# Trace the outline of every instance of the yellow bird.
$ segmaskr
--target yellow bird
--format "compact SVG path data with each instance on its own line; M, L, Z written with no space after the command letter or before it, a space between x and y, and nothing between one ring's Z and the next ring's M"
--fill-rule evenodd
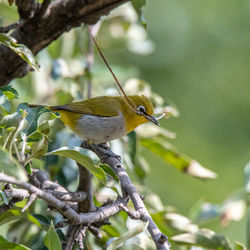
M92 98L82 101L63 105L46 107L60 114L60 119L67 125L77 134L89 144L102 144L121 137L134 130L138 126L149 121L159 125L156 118L153 117L153 105L149 99L142 95L127 96L98 46L93 36L91 36L99 52L105 63L115 80L114 84L121 96L103 96ZM41 105L28 105L31 107L36 107Z
M87 99L83 101L57 106L49 106L47 108L60 114L60 119L76 133L90 144L101 144L121 137L135 129L138 126L149 121L150 121L158 125L157 121L153 116L153 105L149 99L142 95L136 95L132 96L114 96L103 96ZM40 105L30 105L30 107L36 107Z

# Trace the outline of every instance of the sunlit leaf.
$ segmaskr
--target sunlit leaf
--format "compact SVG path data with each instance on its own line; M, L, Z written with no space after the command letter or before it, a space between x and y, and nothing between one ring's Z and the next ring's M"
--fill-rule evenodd
M148 123L150 124L148 124L144 126L139 126L136 130L136 132L140 137L145 138L150 138L158 136L160 137L173 139L176 138L176 134L172 132L167 130L164 128L158 126L154 126L156 125Z
M47 121L45 121L40 124L39 125L37 129L40 133L42 133L46 135L48 135L50 130L49 122Z
M165 141L158 138L146 139L142 138L144 139L141 139L141 145L145 147L163 159L164 161L187 174L198 178L205 179L212 179L216 178L216 173L212 172L212 171L207 169L202 166L196 161L191 159L185 155L181 154L175 147Z
M199 246L210 249L226 250L230 250L232 249L228 240L225 236L216 234L216 233L208 229L201 229L197 232L193 233L186 233L174 236L170 239L177 243L185 245L194 245Z
M117 238L114 238L109 245L108 244L107 250L113 250L118 248L125 244L127 240L132 238L144 231L145 231L148 225L148 222L142 222L136 227L128 231L121 236Z
M0 122L0 126L4 128L13 127L17 127L19 123L21 116L21 114L17 112L14 112L14 113L7 115L6 115L2 118Z
M228 221L239 221L245 216L247 208L247 206L245 198L245 193L243 192L239 192L229 199L225 201L221 209L221 221L224 226L228 226L226 225L230 222Z
M18 93L14 88L9 85L10 86L5 86L0 88L0 89L6 96L9 100L16 98L18 98Z
M0 235L0 246L1 250L29 250L31 249L21 244L18 244L10 242L5 239L4 238L4 237Z
M50 250L61 250L62 248L60 240L58 235L54 228L52 221L51 222L50 226L46 234L44 239L44 243L48 248Z
M85 167L101 181L105 186L106 182L106 179L104 171L100 168L94 165L92 161L89 157L84 154L84 150L82 148L78 147L63 147L61 148L60 148L51 152L47 153L47 155L57 155L66 157L70 158L74 160Z
M234 250L247 250L247 249L244 245L244 244L237 242L235 242L235 246Z
M198 231L199 229L198 225L192 223L192 221L186 217L182 215L175 213L165 213L167 214L163 217L166 219L168 225L177 230L180 232L189 232L193 233Z
M47 154L48 146L48 139L44 134L42 139L38 141L33 143L31 148L32 150L31 158L39 158L45 156L46 152Z
M22 44L18 44L16 40L13 38L5 34L1 33L0 34L0 43L2 43L8 47L12 50L18 55L31 66L34 70L38 71L39 69L39 67L34 55L33 54L26 46Z

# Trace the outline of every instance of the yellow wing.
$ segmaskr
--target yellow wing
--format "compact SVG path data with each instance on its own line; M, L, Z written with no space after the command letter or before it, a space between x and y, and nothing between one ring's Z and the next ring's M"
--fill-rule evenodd
M120 109L120 105L122 100L120 96L99 96L101 97L97 97L78 102L76 102L68 104L56 106L51 106L50 109L56 111L60 113L60 111L66 111L73 112L79 114L85 114L99 116L106 116L106 117L119 115L118 114L118 113Z

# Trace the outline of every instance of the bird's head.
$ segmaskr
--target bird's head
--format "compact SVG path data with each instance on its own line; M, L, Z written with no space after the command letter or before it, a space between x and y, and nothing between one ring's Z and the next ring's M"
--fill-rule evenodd
M157 121L153 115L154 112L152 103L148 98L143 95L136 95L132 96L129 96L129 98L133 104L136 109L136 110L131 109L124 101L122 107L124 117L126 122L127 132L129 132L133 130L138 126L149 121L155 123L153 124L159 125Z

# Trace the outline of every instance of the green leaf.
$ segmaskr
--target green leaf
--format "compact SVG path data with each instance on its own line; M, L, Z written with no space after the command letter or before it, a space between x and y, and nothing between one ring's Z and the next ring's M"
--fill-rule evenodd
M137 156L136 162L134 166L135 173L136 173L140 180L144 180L149 172L150 172L150 167L148 163L145 158L144 158L140 156L138 158Z
M45 216L41 214L34 214L33 212L32 216L38 220L40 224L48 228L50 225L50 220Z
M47 136L43 135L43 138L37 142L34 142L32 145L31 150L32 148L31 158L39 158L45 156L46 152L47 154L48 146L48 140Z
M26 170L28 174L32 174L32 171L30 163L29 163L25 166L25 170Z
M2 43L6 46L10 48L12 50L18 55L31 66L34 70L38 71L39 69L39 67L34 55L33 54L26 46L22 44L18 44L17 41L13 38L5 34L1 33L0 34L0 43Z
M40 124L39 125L37 129L40 133L47 135L49 134L50 130L49 122L47 121L45 121Z
M245 216L247 209L247 205L245 193L243 190L240 190L231 197L225 201L221 209L221 215L220 213L222 225L223 224L225 227L229 222L230 221L240 221Z
M169 139L174 139L176 138L176 134L170 131L166 130L166 129L159 126L155 126L154 124L147 124L147 126L140 126L136 129L136 133L139 137L144 138L148 138L157 137L166 139L171 138Z
M27 103L21 103L20 105L19 103L17 110L18 110L18 113L22 114L20 115L26 114L25 117L26 122L27 120L27 125L24 130L24 132L29 134L30 127L32 126L34 122L36 123L38 118L33 110L29 108Z
M43 229L45 229L45 227L32 215L27 211L23 212L21 212L22 207L16 207L11 209L10 209L6 212L0 215L0 226L4 225L4 224L12 222L18 220L24 219L34 224Z
M145 231L148 226L148 222L142 222L136 227L128 231L120 237L116 238L108 245L107 250L114 250L120 247L125 244L127 240L132 238L144 231Z
M20 165L7 151L2 151L4 150L0 149L0 161L1 171L5 172L4 173L15 177L19 180L26 181L27 179L27 177L24 170Z
M4 93L0 90L0 106L9 113L10 112L10 108L11 108L9 100Z
M127 135L128 137L128 148L129 154L133 163L134 164L135 164L137 149L137 142L136 133L133 131L131 132Z
M13 113L8 115L6 115L1 119L0 126L0 127L4 128L13 127L17 127L19 123L21 116L22 115L17 112Z
M196 161L191 159L187 156L180 153L175 147L168 143L164 140L157 138L145 138L141 139L141 145L143 146L154 153L160 157L167 163L182 171L187 174L198 178L205 179L212 179L216 178L216 173L212 172L211 170L207 169L202 166Z
M102 168L105 173L109 175L117 182L119 182L119 178L118 177L112 168L105 164L98 165L100 166L98 167Z
M18 98L18 93L13 87L9 86L3 86L5 87L1 87L0 89L6 96L9 100L13 99Z
M131 0L131 2L136 12L141 23L146 30L147 26L147 23L145 19L144 18L142 13L144 8L146 4L146 0Z
M48 153L45 155L57 155L66 157L70 158L74 160L85 167L93 174L105 185L106 185L106 177L104 171L100 168L94 165L92 161L89 157L84 154L84 150L82 148L78 147L63 147Z
M230 250L232 249L230 245L230 244L225 236L216 234L216 233L208 229L200 229L200 230L194 233L186 233L174 236L170 239L177 243L184 245L189 245L193 246L193 245L202 247L210 249L226 250Z
M166 220L168 225L176 230L180 232L194 232L198 231L199 228L198 225L192 223L192 221L188 218L182 215L175 213L170 213L172 212L168 213L164 216Z
M235 242L235 248L233 249L238 250L247 250L247 249L244 245L244 244L237 242Z
M2 197L2 199L4 202L4 203L8 205L9 203L9 201L5 193L6 192L0 191L0 197Z
M27 250L31 249L21 244L17 244L15 243L9 242L0 235L0 246L1 250Z
M46 234L44 239L44 243L48 248L50 250L61 250L62 248L61 243L59 237L54 228L53 224L52 220L49 228Z

